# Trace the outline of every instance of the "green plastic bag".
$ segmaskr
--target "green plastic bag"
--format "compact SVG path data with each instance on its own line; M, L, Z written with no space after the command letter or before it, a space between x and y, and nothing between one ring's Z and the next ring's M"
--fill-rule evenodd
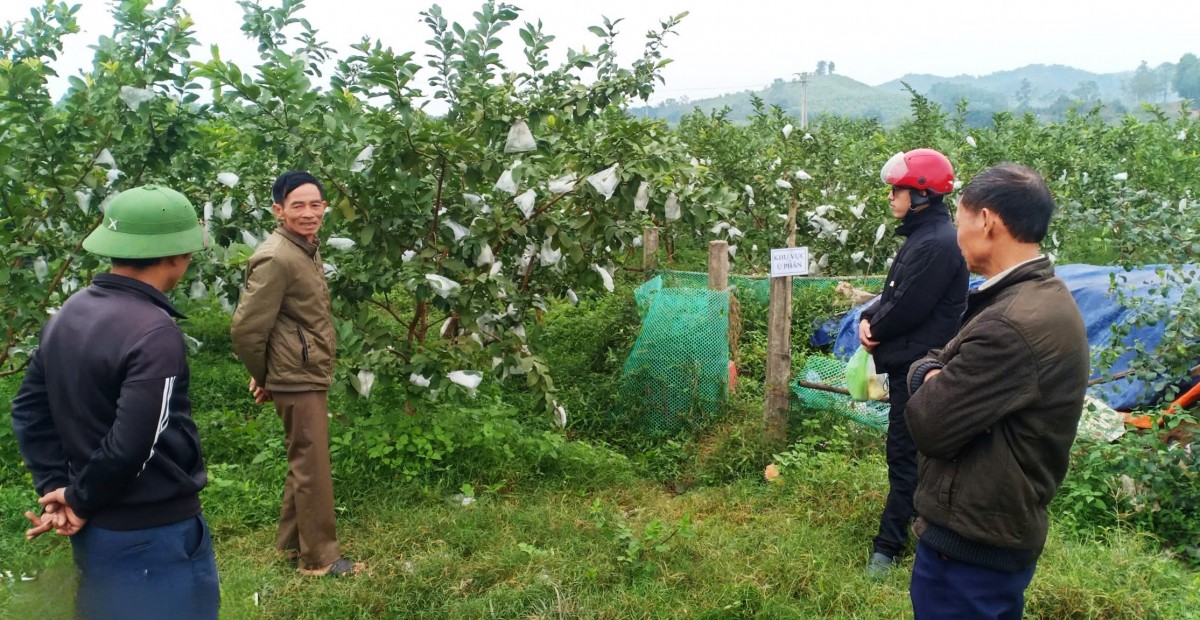
M864 347L860 346L849 360L846 367L845 382L851 398L856 401L868 401L868 363L873 361L869 352Z
M888 393L886 375L877 373L872 354L860 346L848 362L846 369L846 386L852 399L856 401L866 401L871 400L882 401L887 399Z

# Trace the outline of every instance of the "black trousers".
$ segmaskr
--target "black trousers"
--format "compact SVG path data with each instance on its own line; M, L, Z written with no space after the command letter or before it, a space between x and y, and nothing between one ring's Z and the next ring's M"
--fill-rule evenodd
M890 409L886 443L886 457L888 468L889 491L880 520L879 531L873 542L873 551L892 557L899 556L908 542L909 526L915 515L914 496L917 484L917 449L908 429L904 414L909 395L907 388L907 366L900 368L888 368Z

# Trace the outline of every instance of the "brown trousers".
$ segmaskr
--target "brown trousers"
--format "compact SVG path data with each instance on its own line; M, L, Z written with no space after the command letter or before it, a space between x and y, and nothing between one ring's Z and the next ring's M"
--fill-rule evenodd
M312 569L328 566L341 557L336 530L328 434L327 391L309 391L304 392L272 392L275 406L284 426L288 465L276 542L276 549L285 553L294 550L299 550L301 568Z

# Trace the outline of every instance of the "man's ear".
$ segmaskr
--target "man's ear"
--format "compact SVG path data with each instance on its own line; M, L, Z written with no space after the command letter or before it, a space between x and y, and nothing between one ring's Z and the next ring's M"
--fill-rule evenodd
M282 219L283 215L283 205L276 203L272 203L272 210L276 218Z
M985 235L992 238L996 238L1000 233L1009 234L1007 227L1003 221L996 212L984 207L979 214L983 217L983 231Z

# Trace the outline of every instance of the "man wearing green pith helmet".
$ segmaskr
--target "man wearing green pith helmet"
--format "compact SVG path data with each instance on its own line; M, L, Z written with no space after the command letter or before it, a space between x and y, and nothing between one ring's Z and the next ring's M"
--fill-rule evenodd
M29 540L52 530L70 537L79 579L76 617L88 619L129 618L178 618L213 619L218 618L219 586L209 529L202 516L199 493L208 481L188 397L189 371L183 334L175 320L183 317L164 295L181 281L195 253L209 244L191 203L181 194L165 187L148 185L121 192L110 203L99 226L84 240L84 250L111 259L112 271L96 276L91 286L71 296L44 326L39 344L12 405L12 422L19 449L39 494L43 514L25 513L33 525L25 534Z

